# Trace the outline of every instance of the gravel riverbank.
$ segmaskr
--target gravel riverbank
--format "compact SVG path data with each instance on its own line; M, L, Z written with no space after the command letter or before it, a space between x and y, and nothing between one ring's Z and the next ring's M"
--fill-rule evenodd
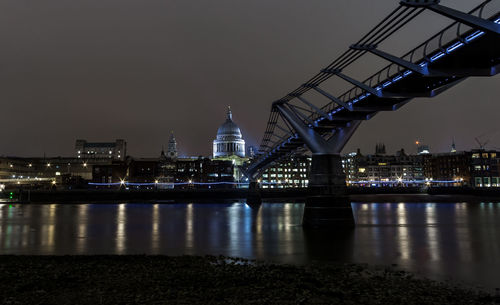
M175 257L161 256L0 256L0 304L495 304L495 298L484 293L424 279L415 278L409 273L388 269L377 269L361 265L315 264L304 266L280 265L209 256L204 257L188 256Z

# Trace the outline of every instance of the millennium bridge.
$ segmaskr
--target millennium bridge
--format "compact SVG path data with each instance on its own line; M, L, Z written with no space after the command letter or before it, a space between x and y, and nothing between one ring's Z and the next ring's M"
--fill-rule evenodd
M396 111L414 98L431 98L463 81L468 77L487 77L496 75L500 67L500 0L487 0L468 12L464 12L440 4L438 0L402 0L399 5L366 34L326 67L292 91L272 103L268 122L257 156L254 161L242 169L250 181L249 202L259 203L260 199L257 180L266 168L274 162L298 152L310 151L312 159L309 187L312 195L306 201L303 223L305 227L354 226L354 220L350 204L345 192L345 175L342 168L340 153L362 121L369 120L380 111ZM401 56L389 51L383 43L395 33L412 22L417 22L424 11L430 11L440 17L449 19L451 24ZM346 74L348 68L367 55L387 60L387 66L364 80L360 80ZM335 88L336 82L345 82L353 86L339 97L325 89L325 85Z

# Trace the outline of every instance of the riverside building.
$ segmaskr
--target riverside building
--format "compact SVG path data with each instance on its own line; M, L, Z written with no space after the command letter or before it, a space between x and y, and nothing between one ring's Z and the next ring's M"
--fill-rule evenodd
M342 163L346 177L346 181L347 185L356 186L415 186L425 182L424 169L424 156L420 155L407 155L403 148L394 155L387 155L385 151L385 145L381 144L377 144L375 154L363 155L359 149L354 153L347 154L343 159Z
M127 145L126 141L122 139L118 139L114 142L88 142L82 139L77 139L75 145L75 152L78 159L86 160L91 159L108 159L119 160L123 161L126 157L126 151Z
M278 162L275 162L264 171L260 180L260 184L262 188L303 188L308 186L311 163L311 157L306 155L295 155Z

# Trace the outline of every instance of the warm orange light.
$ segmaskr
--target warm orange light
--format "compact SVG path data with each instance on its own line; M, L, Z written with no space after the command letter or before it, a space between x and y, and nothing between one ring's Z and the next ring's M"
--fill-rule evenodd
M415 144L418 145L421 143L418 141L416 141Z

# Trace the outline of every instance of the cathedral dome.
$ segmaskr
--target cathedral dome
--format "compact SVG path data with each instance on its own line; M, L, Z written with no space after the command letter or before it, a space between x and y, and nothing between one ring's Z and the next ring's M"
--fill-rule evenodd
M229 109L227 118L225 122L218 128L217 135L217 139L220 140L225 140L242 139L242 135L240 130L238 126L232 121L232 115L230 110Z
M241 132L238 126L233 122L232 117L232 112L228 106L228 110L226 120L218 129L216 139L214 140L213 147L214 147L213 154L214 157L222 157L236 155L236 156L245 157L245 141L243 140Z

